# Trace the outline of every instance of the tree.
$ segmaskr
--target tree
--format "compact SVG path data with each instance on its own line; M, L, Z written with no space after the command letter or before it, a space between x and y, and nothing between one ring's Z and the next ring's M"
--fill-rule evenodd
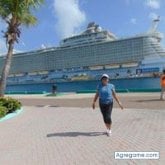
M6 88L7 78L9 73L12 60L14 45L19 40L21 32L20 27L23 25L28 26L36 24L37 20L35 16L32 14L33 10L38 8L44 1L45 0L0 0L0 16L7 24L7 28L5 32L2 33L4 33L4 37L6 40L6 42L8 49L7 53L6 58L2 72L0 80L0 97L4 97L4 93Z

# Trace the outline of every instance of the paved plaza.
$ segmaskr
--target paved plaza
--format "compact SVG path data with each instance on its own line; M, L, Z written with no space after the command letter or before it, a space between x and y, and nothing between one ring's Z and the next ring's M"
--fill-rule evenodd
M1 132L0 137L0 147L1 151L0 156L0 165L103 165L116 165L120 164L137 165L141 164L148 165L163 165L165 161L165 111L162 109L135 109L127 108L123 111L114 107L112 116L113 122L112 136L108 138L105 134L105 129L99 109L93 110L89 107L61 107L53 105L45 106L42 105L36 105L28 106L24 105L22 113L13 118L0 123L0 128ZM116 151L156 151L160 152L160 160L115 160L114 156Z

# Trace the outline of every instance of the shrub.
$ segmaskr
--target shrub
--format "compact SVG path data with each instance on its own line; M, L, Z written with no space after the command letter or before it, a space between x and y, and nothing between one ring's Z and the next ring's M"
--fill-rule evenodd
M0 106L2 106L6 108L7 109L7 113L11 113L15 111L16 111L16 110L21 108L21 104L18 100L8 97L4 98L0 98Z
M3 106L6 101L6 98L2 97L0 97L0 106Z
M7 113L8 112L6 107L2 106L0 106L0 118L4 117Z

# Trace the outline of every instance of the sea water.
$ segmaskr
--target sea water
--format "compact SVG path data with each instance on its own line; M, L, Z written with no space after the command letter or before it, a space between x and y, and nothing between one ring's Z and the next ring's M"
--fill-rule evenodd
M96 90L97 86L100 81L92 80L94 81L82 81L66 82L50 83L46 83L28 84L21 84L11 85L7 85L7 92L30 92L34 93L41 92L51 92L52 90L52 85L55 84L57 85L58 92L72 92L92 90ZM144 78L134 78L116 79L110 80L110 83L114 84L116 89L119 90L139 89L159 89L160 87L160 80L157 76L157 78L147 78L142 77Z

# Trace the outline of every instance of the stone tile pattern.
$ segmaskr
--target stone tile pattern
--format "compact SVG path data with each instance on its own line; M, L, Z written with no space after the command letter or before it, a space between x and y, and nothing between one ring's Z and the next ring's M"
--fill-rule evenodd
M95 111L90 108L73 108L51 107L45 107L25 106L23 113L7 121L0 123L0 128L1 132L0 137L0 164L3 165L119 165L117 164L126 165L137 165L141 164L148 165L163 165L165 161L165 110L151 110L129 109L122 111L119 109L113 109L112 117L113 121L112 136L108 138L104 133L105 129L101 114L98 108ZM114 160L114 151L160 151L160 160Z

